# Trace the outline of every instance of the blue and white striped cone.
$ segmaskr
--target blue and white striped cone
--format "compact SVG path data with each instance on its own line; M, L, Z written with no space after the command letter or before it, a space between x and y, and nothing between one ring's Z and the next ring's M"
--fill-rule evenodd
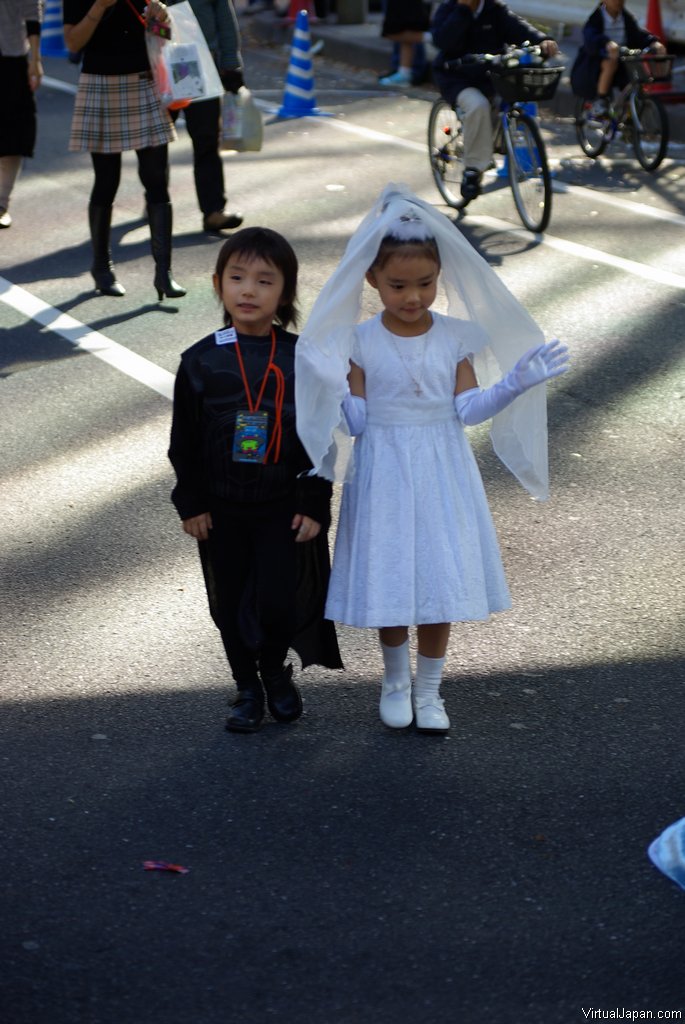
M295 118L305 116L325 116L316 105L312 60L310 54L311 42L307 10L300 10L297 16L291 48L290 60L286 81L283 102L277 114L277 118Z
M41 30L41 56L68 57L68 52L64 44L62 6L61 0L45 0L44 15Z

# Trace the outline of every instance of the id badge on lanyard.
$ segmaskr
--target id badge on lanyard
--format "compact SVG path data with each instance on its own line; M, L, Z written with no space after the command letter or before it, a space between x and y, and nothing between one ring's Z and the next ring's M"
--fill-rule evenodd
M266 455L268 438L268 413L264 411L251 412L247 410L237 412L232 457L234 462L264 463Z

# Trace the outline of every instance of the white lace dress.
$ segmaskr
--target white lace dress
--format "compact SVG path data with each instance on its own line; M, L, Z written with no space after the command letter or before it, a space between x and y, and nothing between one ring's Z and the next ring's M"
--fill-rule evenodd
M359 326L353 360L365 371L368 425L354 443L355 475L344 488L325 616L358 627L376 627L487 619L490 614L510 607L510 599L494 528L478 467L452 403L457 363L483 346L486 337L475 324L433 313L433 325L425 335L413 338L394 337L382 324L380 315Z

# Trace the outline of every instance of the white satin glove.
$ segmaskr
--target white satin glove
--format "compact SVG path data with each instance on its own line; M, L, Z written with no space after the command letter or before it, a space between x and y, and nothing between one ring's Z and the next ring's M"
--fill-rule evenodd
M348 391L342 403L342 410L346 420L351 436L359 435L364 431L366 424L366 399L360 396L353 395Z
M530 350L521 357L511 371L501 380L486 390L475 388L455 395L454 406L459 418L464 425L475 425L493 417L531 387L562 374L567 370L569 365L568 348L557 339L553 339Z

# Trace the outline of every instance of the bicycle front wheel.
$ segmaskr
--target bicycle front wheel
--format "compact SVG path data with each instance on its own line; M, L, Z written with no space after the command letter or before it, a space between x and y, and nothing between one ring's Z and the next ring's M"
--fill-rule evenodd
M669 126L666 111L657 98L638 93L631 104L633 119L633 144L637 159L644 169L651 172L657 169L666 154L669 138Z
M610 141L612 131L611 120L607 117L593 117L591 112L592 106L592 101L579 98L576 103L575 116L575 124L576 134L580 147L587 156L595 158L602 154Z
M504 133L509 165L509 180L517 210L525 227L532 232L543 232L547 226L551 215L552 190L544 143L538 125L532 117L514 108L507 114Z
M433 104L430 112L428 130L428 145L431 170L438 189L445 202L454 209L462 209L468 202L462 197L460 189L464 170L463 155L463 136L461 123L451 105L443 100L437 100Z

